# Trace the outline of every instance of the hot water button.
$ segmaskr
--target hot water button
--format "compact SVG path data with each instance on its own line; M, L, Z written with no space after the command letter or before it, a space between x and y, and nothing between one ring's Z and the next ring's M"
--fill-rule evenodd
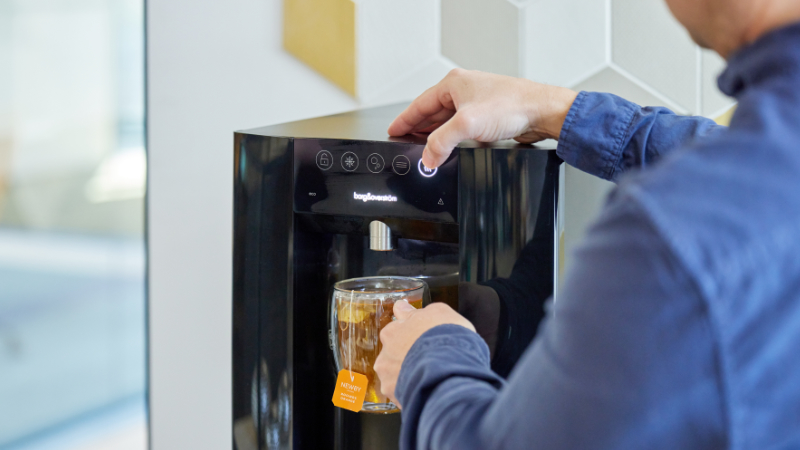
M433 177L436 173L438 170L438 168L433 168L433 169L426 167L423 163L421 158L418 163L418 169L420 173L421 174L425 177Z

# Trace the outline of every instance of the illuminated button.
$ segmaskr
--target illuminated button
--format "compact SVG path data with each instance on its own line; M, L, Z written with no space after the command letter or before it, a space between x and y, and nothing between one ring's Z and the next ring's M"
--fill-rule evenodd
M422 159L420 159L418 163L418 169L420 173L421 174L425 177L433 177L436 173L438 170L438 168L431 169L427 167L422 163Z
M356 170L359 164L357 155L352 152L347 152L342 155L341 162L342 167L347 171L351 172Z
M382 171L385 166L385 162L382 156L376 153L372 153L374 154L369 155L367 159L367 166L369 170L373 173L378 173Z
M406 156L402 155L398 155L393 159L392 166L394 172L399 175L405 175L409 172L410 168L410 161Z
M326 150L321 150L316 156L316 163L318 167L322 170L327 170L331 168L333 164L333 158L331 153Z

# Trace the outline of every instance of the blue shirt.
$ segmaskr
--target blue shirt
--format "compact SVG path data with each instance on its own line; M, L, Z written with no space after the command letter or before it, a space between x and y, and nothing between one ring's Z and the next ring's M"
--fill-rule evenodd
M720 88L740 102L728 130L702 118L678 116L663 108L643 108L612 95L581 92L571 109L560 137L558 153L569 164L618 184L577 252L556 303L507 381L490 371L489 351L479 336L461 327L446 324L429 330L413 345L402 366L395 394L403 406L402 448L433 449L779 449L800 448L800 23L771 33L734 54L719 81Z

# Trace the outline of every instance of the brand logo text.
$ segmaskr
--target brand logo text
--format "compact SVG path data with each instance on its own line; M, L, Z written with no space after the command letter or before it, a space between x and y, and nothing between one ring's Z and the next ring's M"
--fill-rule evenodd
M396 196L388 195L374 195L370 193L364 194L359 194L356 192L354 192L354 199L358 200L362 200L364 202L374 201L385 202L397 202L398 200Z

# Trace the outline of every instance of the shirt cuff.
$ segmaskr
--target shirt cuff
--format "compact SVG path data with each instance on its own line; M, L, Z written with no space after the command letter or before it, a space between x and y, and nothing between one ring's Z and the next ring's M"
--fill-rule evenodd
M610 94L582 91L578 95L567 115L559 137L557 153L565 162L583 171L607 180L613 180L618 169L627 140L633 118L638 106L617 96Z

